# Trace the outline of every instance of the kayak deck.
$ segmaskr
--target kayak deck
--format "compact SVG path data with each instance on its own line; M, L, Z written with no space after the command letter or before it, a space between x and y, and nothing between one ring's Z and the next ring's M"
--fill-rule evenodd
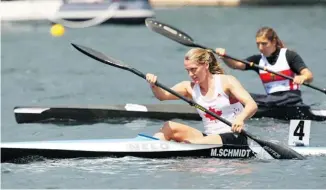
M187 105L169 104L155 104L151 105L143 104L145 105L135 104L126 104L124 105L98 106L72 107L15 107L14 110L15 118L17 123L87 123L110 122L119 119L127 122L134 119L144 118L151 119L168 120L177 118L187 120L202 120L194 108ZM299 119L322 121L326 120L326 110L312 110L308 107L302 107L298 106L290 107L278 107L268 108L260 106L257 112L252 118L259 118L266 117L284 120Z

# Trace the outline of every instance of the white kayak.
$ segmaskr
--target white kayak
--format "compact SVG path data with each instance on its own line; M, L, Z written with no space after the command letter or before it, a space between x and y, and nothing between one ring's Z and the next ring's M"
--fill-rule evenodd
M211 144L188 144L169 141L164 141L158 140L150 136L139 134L136 138L120 139L107 139L85 140L69 140L47 141L25 142L13 142L1 143L1 162L27 162L40 157L50 159L81 158L100 157L121 157L128 156L146 158L180 158L184 157L197 158L223 158L228 159L241 158L245 159L258 157L256 158L270 159L272 158L262 147L258 146L221 145ZM326 155L326 147L321 147L291 146L292 149L305 156L314 155Z

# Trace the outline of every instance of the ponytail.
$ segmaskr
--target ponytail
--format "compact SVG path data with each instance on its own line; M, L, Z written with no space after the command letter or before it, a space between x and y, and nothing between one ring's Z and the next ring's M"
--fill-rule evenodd
M209 66L209 72L213 74L224 74L224 71L220 65L212 51L200 48L193 48L187 52L185 56L185 60L191 60L201 64L207 63Z

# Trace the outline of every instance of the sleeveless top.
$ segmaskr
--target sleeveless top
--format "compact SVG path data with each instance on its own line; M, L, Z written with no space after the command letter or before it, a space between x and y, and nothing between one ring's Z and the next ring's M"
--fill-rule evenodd
M215 88L213 97L211 98L206 97L201 94L200 87L197 83L194 85L192 93L193 100L207 109L228 120L232 123L235 118L243 109L243 105L237 100L226 95L223 89L220 75L214 75L214 80ZM198 114L200 115L204 124L205 129L204 133L209 134L219 134L231 132L231 127L225 124L214 117L198 109L197 110Z
M297 90L301 87L298 85L293 83L293 81L284 78L271 73L269 73L263 70L259 70L259 75L262 82L264 86L266 93L269 94L276 92L295 90ZM291 69L287 61L286 57L286 53L287 49L283 47L280 51L279 55L275 64L273 65L270 64L264 55L261 55L261 60L260 58L259 66L265 67L269 69L278 73L292 77L296 76L295 75L295 74Z

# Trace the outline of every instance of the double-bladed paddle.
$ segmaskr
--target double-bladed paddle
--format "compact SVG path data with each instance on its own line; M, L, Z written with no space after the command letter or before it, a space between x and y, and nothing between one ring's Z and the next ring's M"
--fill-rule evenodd
M194 42L194 40L188 35L184 32L181 31L170 25L161 22L151 18L147 18L145 21L147 27L152 30L179 43L190 47L197 47L205 49L208 49L215 53L216 53L214 49L203 46ZM225 54L223 57L237 61L245 64L250 66L251 67L266 71L267 72L271 73L293 81L294 78L283 74L282 73L278 73L268 69L267 67L263 67L248 61L238 59ZM326 89L323 89L310 84L304 83L302 84L318 91L322 92L326 95Z
M262 140L246 131L242 129L242 133L250 138L256 142L263 147L265 151L269 153L273 158L278 159L304 159L304 157L300 154L288 147L283 146L270 142ZM90 48L79 45L73 44L71 45L84 54L92 58L105 64L125 70L129 71L135 74L144 79L146 79L145 74L136 69L126 65L120 61L107 56L102 53ZM192 100L185 97L181 95L157 81L156 81L155 85L161 88L178 97L186 102L191 105L214 117L231 127L233 125L229 121L221 117L209 110L196 103Z

